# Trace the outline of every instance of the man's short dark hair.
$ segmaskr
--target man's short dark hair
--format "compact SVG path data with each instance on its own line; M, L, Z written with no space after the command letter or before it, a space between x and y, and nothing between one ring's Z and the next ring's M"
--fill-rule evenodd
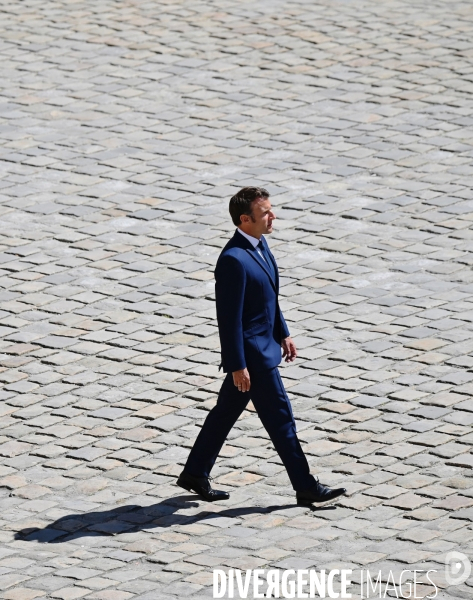
M233 223L238 227L241 223L240 215L246 215L251 216L252 212L252 208L251 206L252 202L260 198L264 198L265 199L269 197L269 193L265 188L259 187L244 187L230 199L229 210Z

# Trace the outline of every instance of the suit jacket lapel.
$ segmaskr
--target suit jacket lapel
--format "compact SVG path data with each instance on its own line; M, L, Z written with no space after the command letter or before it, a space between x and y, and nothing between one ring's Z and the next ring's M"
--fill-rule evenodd
M265 271L268 276L271 283L275 290L277 289L276 284L276 283L273 279L272 275L265 261L259 254L256 248L252 248L251 250L247 248L248 249L246 249L249 254L260 266Z
M266 240L267 239L263 238L263 243L265 247L266 251L266 253L269 257L272 262L276 280L276 288L279 289L279 277L277 264L273 255L270 250Z
M273 257L267 245L266 240L263 240L267 253L272 261L274 267L274 271L276 275L276 280L275 282L269 268L265 261L260 255L257 249L253 247L249 241L236 230L231 242L241 248L244 248L248 253L260 266L265 271L268 276L270 281L276 292L278 291L279 279L277 266Z

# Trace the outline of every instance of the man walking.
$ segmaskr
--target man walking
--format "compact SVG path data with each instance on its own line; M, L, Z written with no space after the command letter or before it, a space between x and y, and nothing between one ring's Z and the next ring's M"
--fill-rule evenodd
M183 471L176 484L189 491L194 491L208 501L229 499L227 492L212 489L209 482L210 473L229 432L251 399L255 408L285 467L296 494L298 504L307 505L314 503L325 505L347 492L344 488L331 489L319 483L310 473L309 465L298 440L292 409L277 367L281 361L281 353L286 362L292 362L298 355L278 303L279 277L276 263L263 235L272 233L275 216L272 210L268 192L263 188L245 187L230 199L229 211L237 230L220 255L215 269L217 318L221 345L222 367L227 374L223 382L216 405L209 413L191 451Z

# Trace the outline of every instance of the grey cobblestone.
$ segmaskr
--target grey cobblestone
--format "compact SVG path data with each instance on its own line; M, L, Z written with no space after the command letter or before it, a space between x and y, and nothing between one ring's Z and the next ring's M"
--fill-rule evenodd
M0 417L0 598L7 600L32 599L158 600L187 595L210 599L212 568L353 568L354 597L359 598L359 568L398 573L406 568L438 568L439 600L471 597L473 582L448 587L442 567L446 552L455 549L472 557L473 439L473 361L472 188L471 11L467 2L277 1L249 5L229 0L170 3L77 2L27 0L2 6L0 121ZM270 243L281 270L281 304L300 352L297 363L281 369L312 470L327 485L345 484L349 493L334 509L309 511L297 506L286 473L251 405L234 428L213 471L218 485L233 492L229 502L209 506L173 485L207 411L214 405L221 380L212 273L218 254L233 230L226 210L229 197L243 185L267 186L278 218Z

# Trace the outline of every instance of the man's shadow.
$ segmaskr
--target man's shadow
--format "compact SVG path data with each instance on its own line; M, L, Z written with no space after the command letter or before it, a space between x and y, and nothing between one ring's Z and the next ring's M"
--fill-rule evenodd
M219 512L203 511L193 515L177 514L179 510L200 507L193 496L178 496L149 506L131 505L125 505L104 511L74 514L64 516L42 529L29 528L18 531L14 537L18 540L45 543L59 543L85 537L93 537L123 533L132 533L144 530L167 528L173 525L183 525L215 519L224 519L235 518L251 514L266 514L296 506L293 504L264 507L245 507L225 509ZM314 510L334 510L334 506Z

